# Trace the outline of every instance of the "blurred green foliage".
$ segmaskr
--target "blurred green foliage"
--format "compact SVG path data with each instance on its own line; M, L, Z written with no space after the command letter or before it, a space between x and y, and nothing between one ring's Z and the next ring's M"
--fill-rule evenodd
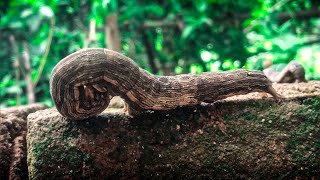
M149 1L121 0L60 0L13 0L0 2L0 63L0 107L12 106L27 103L26 92L25 72L22 67L24 62L20 62L19 67L15 66L25 50L23 44L27 44L30 56L31 70L31 76L37 101L52 105L49 90L49 79L52 68L65 56L85 46L88 37L90 21L94 20L96 24L96 39L87 47L107 47L105 40L105 19L111 13L117 13L122 46L122 52L135 60L140 66L148 71L161 75L188 73L200 73L206 71L216 71L237 69L244 66L248 69L262 69L265 62L286 63L293 59L303 64L306 70L307 79L320 79L320 19L319 10L320 0L241 0L235 1L213 0L200 0L196 1L188 0ZM146 36L152 47L156 71L150 67L150 60L146 54ZM145 38L141 32L147 33Z

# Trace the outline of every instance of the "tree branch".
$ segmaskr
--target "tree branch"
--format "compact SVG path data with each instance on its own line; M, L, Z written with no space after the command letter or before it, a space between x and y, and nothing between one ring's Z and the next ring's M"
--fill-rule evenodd
M155 61L155 56L153 48L153 46L149 40L146 32L146 29L142 27L141 29L140 27L140 32L142 36L142 40L146 49L146 51L148 59L152 73L154 74L158 73L159 70L158 69L154 61Z
M302 10L297 12L291 13L281 13L277 14L276 19L281 22L286 21L293 18L300 19L307 19L315 17L320 17L320 11L318 9L314 8L315 9L306 10Z
M50 48L53 35L53 32L55 21L53 16L50 20L50 29L48 37L48 42L43 56L40 62L39 69L38 67L36 79L33 84L33 87L37 87L36 86L39 81L45 65Z

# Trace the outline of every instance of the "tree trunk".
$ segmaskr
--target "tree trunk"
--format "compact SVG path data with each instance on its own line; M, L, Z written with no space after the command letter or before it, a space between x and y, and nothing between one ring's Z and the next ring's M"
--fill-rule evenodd
M26 86L27 92L28 104L31 104L35 103L35 96L33 82L32 84L31 72L30 55L27 43L25 42L23 42L23 47L24 47L22 55L22 57L26 72L25 76Z
M121 52L121 45L119 33L118 24L118 18L116 14L111 14L106 17L105 33L105 42L109 50L110 49L119 52Z

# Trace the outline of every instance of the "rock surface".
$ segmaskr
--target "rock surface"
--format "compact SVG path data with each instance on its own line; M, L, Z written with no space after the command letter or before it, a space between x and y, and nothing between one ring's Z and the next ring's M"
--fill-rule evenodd
M39 111L28 116L28 166L30 179L58 178L71 179L95 179L103 177L107 179L139 179L143 178L182 179L204 179L209 178L222 179L261 179L280 178L284 179L303 178L316 178L320 176L320 82L313 81L308 83L294 84L281 84L275 85L276 90L285 98L281 103L276 103L265 94L257 93L234 97L208 105L204 105L191 108L184 107L168 112L147 112L129 120L123 113L109 110L101 115L80 121L74 121L64 118L54 109L50 109Z
M6 108L0 109L0 179L28 179L27 162L27 149L26 145L27 123L27 115L38 110L47 108L46 106L41 104L33 104L29 105L17 107Z

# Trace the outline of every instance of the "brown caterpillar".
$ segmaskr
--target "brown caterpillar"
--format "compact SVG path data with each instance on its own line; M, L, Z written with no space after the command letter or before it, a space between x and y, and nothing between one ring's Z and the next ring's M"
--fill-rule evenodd
M134 61L127 57L119 53L107 49L97 48L91 48L78 51L66 57L59 62L52 71L50 82L50 90L52 98L59 112L64 116L73 119L83 119L101 113L108 105L112 96L119 96L124 99L127 107L127 113L132 116L136 115L147 110L166 110L173 109L179 106L193 106L203 102L210 103L230 96L252 92L261 91L271 94L275 99L279 99L279 95L274 90L271 83L261 71L249 71L242 69L233 71L219 72L208 72L200 74L187 74L172 76L155 76L138 67Z

